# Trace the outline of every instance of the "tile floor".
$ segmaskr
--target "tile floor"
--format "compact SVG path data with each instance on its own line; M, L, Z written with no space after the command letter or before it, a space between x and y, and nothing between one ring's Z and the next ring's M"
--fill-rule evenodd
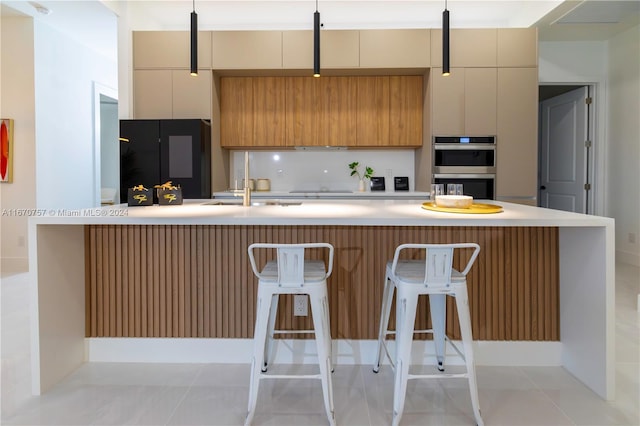
M28 289L26 274L3 276L1 284L2 336L2 411L0 424L9 425L241 425L244 419L248 394L249 366L245 364L229 365L213 364L130 364L96 363L86 364L49 392L37 397L30 396ZM640 268L619 263L616 269L616 401L605 402L561 368L519 367L478 367L480 403L486 425L640 425L640 315L637 310L637 296L640 292ZM334 394L337 424L342 425L388 425L391 421L392 397L392 375L389 367L383 367L379 374L372 373L370 365L348 366L338 365L334 374ZM326 425L319 381L285 380L262 382L254 425ZM411 381L402 425L474 425L466 381ZM314 366L292 366L301 371Z

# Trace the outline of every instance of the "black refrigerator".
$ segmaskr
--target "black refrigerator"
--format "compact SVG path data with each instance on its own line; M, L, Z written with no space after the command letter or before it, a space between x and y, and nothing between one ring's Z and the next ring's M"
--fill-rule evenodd
M197 119L168 119L164 120L120 120L120 195L121 203L127 203L127 189L141 184L148 188L171 181L173 185L181 187L183 198L211 198L211 125L209 120Z

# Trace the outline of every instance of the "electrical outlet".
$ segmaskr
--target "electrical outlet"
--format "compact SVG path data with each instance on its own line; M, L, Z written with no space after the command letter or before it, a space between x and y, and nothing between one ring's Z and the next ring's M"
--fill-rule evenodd
M636 241L636 234L634 233L629 233L628 236L628 242L632 244L634 244Z
M294 316L308 316L308 295L294 295Z

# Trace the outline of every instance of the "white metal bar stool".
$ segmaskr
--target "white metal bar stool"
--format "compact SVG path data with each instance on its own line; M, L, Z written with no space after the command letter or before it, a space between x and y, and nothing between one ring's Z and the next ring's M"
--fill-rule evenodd
M245 425L251 425L255 411L260 380L267 379L302 378L321 380L325 407L330 425L335 425L332 384L331 342L328 303L327 280L332 271L334 247L327 243L282 244L256 243L249 246L248 253L253 272L258 278L258 288L256 321L254 335L254 350L252 361L248 411ZM313 375L284 375L266 374L274 335L283 333L315 333L320 373ZM275 330L275 324L279 294L305 294L309 296L314 330ZM254 255L254 249L277 249L277 259L268 261L262 271L258 270ZM305 249L320 248L327 250L329 255L327 266L323 260L305 259Z
M474 416L477 424L483 426L483 422L480 412L472 344L471 324L468 301L466 277L480 251L479 245L472 243L459 243L455 244L404 244L397 247L392 262L387 263L376 359L373 370L378 373L383 352L388 357L394 372L393 426L399 425L404 408L408 379L445 378L468 378ZM449 342L456 352L465 362L467 372L458 374L409 374L409 367L411 363L411 347L414 333L426 333L433 333L438 370L444 372L445 350L445 343ZM455 298L463 346L462 353L446 335L445 327L446 319L446 296L451 296ZM415 319L419 295L429 295L429 304L432 326L430 330L415 330ZM453 268L453 256L456 249L474 249L464 269L460 272ZM406 249L425 249L425 258L420 260L400 260L401 252ZM389 331L388 327L393 295L397 288L396 305L396 332ZM387 335L396 335L396 352L395 361L390 355L386 342Z

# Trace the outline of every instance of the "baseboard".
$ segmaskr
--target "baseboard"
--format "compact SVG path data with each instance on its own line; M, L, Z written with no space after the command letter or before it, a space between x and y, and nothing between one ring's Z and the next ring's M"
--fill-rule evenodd
M87 348L87 362L134 362L157 363L250 363L253 346L253 339L155 338L87 338L86 342ZM561 358L562 346L560 342L500 341L477 341L473 344L476 365L499 366L562 366ZM333 340L333 357L336 364L354 365L373 364L376 353L376 340ZM304 364L317 363L314 340L295 340L277 339L275 347L274 363L289 363ZM433 362L434 355L433 341L413 341L413 360L418 364L421 355L424 363ZM450 365L463 364L459 358L453 357L447 361ZM454 355L453 348L447 351Z
M28 271L28 257L2 257L0 260L0 270L4 273L20 273Z
M616 261L627 264L640 267L640 253L634 253L626 251L620 250L616 250Z

